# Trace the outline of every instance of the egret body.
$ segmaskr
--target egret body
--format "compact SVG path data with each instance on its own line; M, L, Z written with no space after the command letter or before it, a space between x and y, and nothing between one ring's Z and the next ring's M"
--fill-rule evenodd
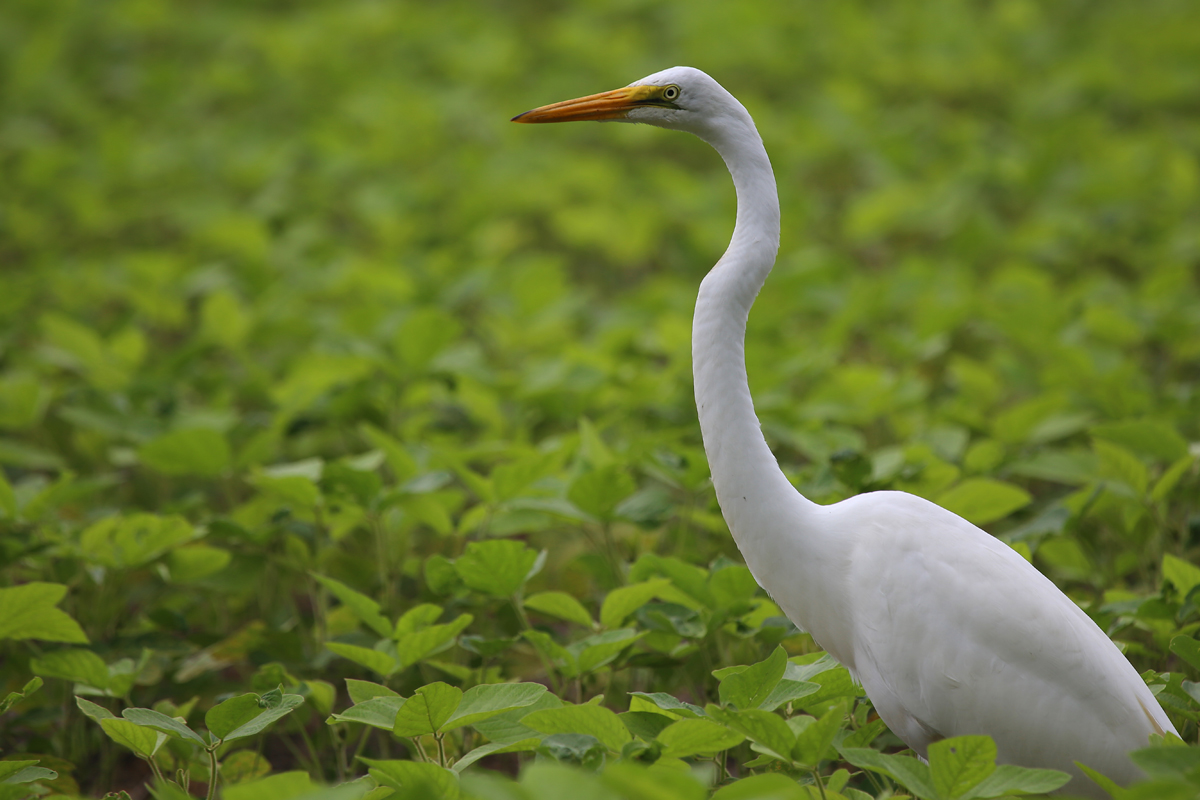
M774 174L755 124L742 104L703 71L678 66L649 76L624 88L538 108L513 119L520 123L615 119L692 132L718 150L733 178L737 196L736 224L728 249L701 283L695 308L692 347L695 393L703 439L720 508L752 574L788 616L852 672L892 731L923 757L931 743L954 736L986 733L996 741L999 762L1067 771L1073 776L1065 792L1106 798L1074 765L1077 760L1125 785L1142 776L1126 753L1147 745L1150 734L1176 731L1138 673L1101 629L1080 608L1016 552L966 520L920 497L896 491L872 492L823 507L805 498L787 480L761 433L747 382L743 345L748 314L776 259L781 219Z

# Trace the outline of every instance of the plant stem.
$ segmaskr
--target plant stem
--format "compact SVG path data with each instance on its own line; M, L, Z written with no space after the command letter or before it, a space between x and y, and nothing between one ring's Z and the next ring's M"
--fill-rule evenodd
M446 768L446 756L444 742L444 733L435 733L434 736L438 746L439 762L439 766Z
M216 755L217 746L213 746L207 750L209 758L210 773L209 776L209 782L207 794L207 800L215 800L217 789L217 775L218 765Z

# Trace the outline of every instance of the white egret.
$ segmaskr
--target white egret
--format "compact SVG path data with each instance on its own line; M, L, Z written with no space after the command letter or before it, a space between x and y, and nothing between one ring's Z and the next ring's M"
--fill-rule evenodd
M932 742L959 735L986 734L996 740L999 762L1068 771L1073 777L1065 792L1105 797L1074 765L1077 760L1126 785L1142 775L1126 754L1148 744L1149 734L1176 731L1138 673L1101 629L1079 607L1016 552L966 520L920 497L896 491L872 492L823 507L805 498L787 480L762 435L746 378L744 343L748 314L776 259L780 228L779 202L771 164L752 118L740 102L703 71L678 67L653 74L624 88L541 107L513 118L526 124L598 119L637 122L693 133L717 149L732 175L737 197L736 225L728 249L702 282L695 307L692 345L695 394L705 450L721 510L751 572L787 615L854 674L891 730L923 757Z

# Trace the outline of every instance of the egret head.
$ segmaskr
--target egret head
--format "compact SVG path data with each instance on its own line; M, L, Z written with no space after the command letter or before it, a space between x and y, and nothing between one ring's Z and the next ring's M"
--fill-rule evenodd
M749 120L749 115L737 100L706 73L692 67L674 67L648 76L623 88L540 107L514 117L512 121L524 123L540 123L590 120L636 122L696 133L704 138L704 131L723 118L734 117Z

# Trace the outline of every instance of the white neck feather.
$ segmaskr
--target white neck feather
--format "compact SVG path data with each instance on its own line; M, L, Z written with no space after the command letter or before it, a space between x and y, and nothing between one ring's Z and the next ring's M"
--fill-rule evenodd
M764 439L749 390L744 357L744 341L749 310L773 266L779 246L780 216L775 178L765 148L749 114L738 104L741 114L721 118L720 123L695 132L715 147L725 161L736 186L738 208L735 228L728 249L701 284L695 310L692 339L695 392L703 439L718 500L734 538L755 575L768 567L763 562L769 555L761 541L786 525L786 539L800 534L795 525L818 507L800 495L789 483Z

